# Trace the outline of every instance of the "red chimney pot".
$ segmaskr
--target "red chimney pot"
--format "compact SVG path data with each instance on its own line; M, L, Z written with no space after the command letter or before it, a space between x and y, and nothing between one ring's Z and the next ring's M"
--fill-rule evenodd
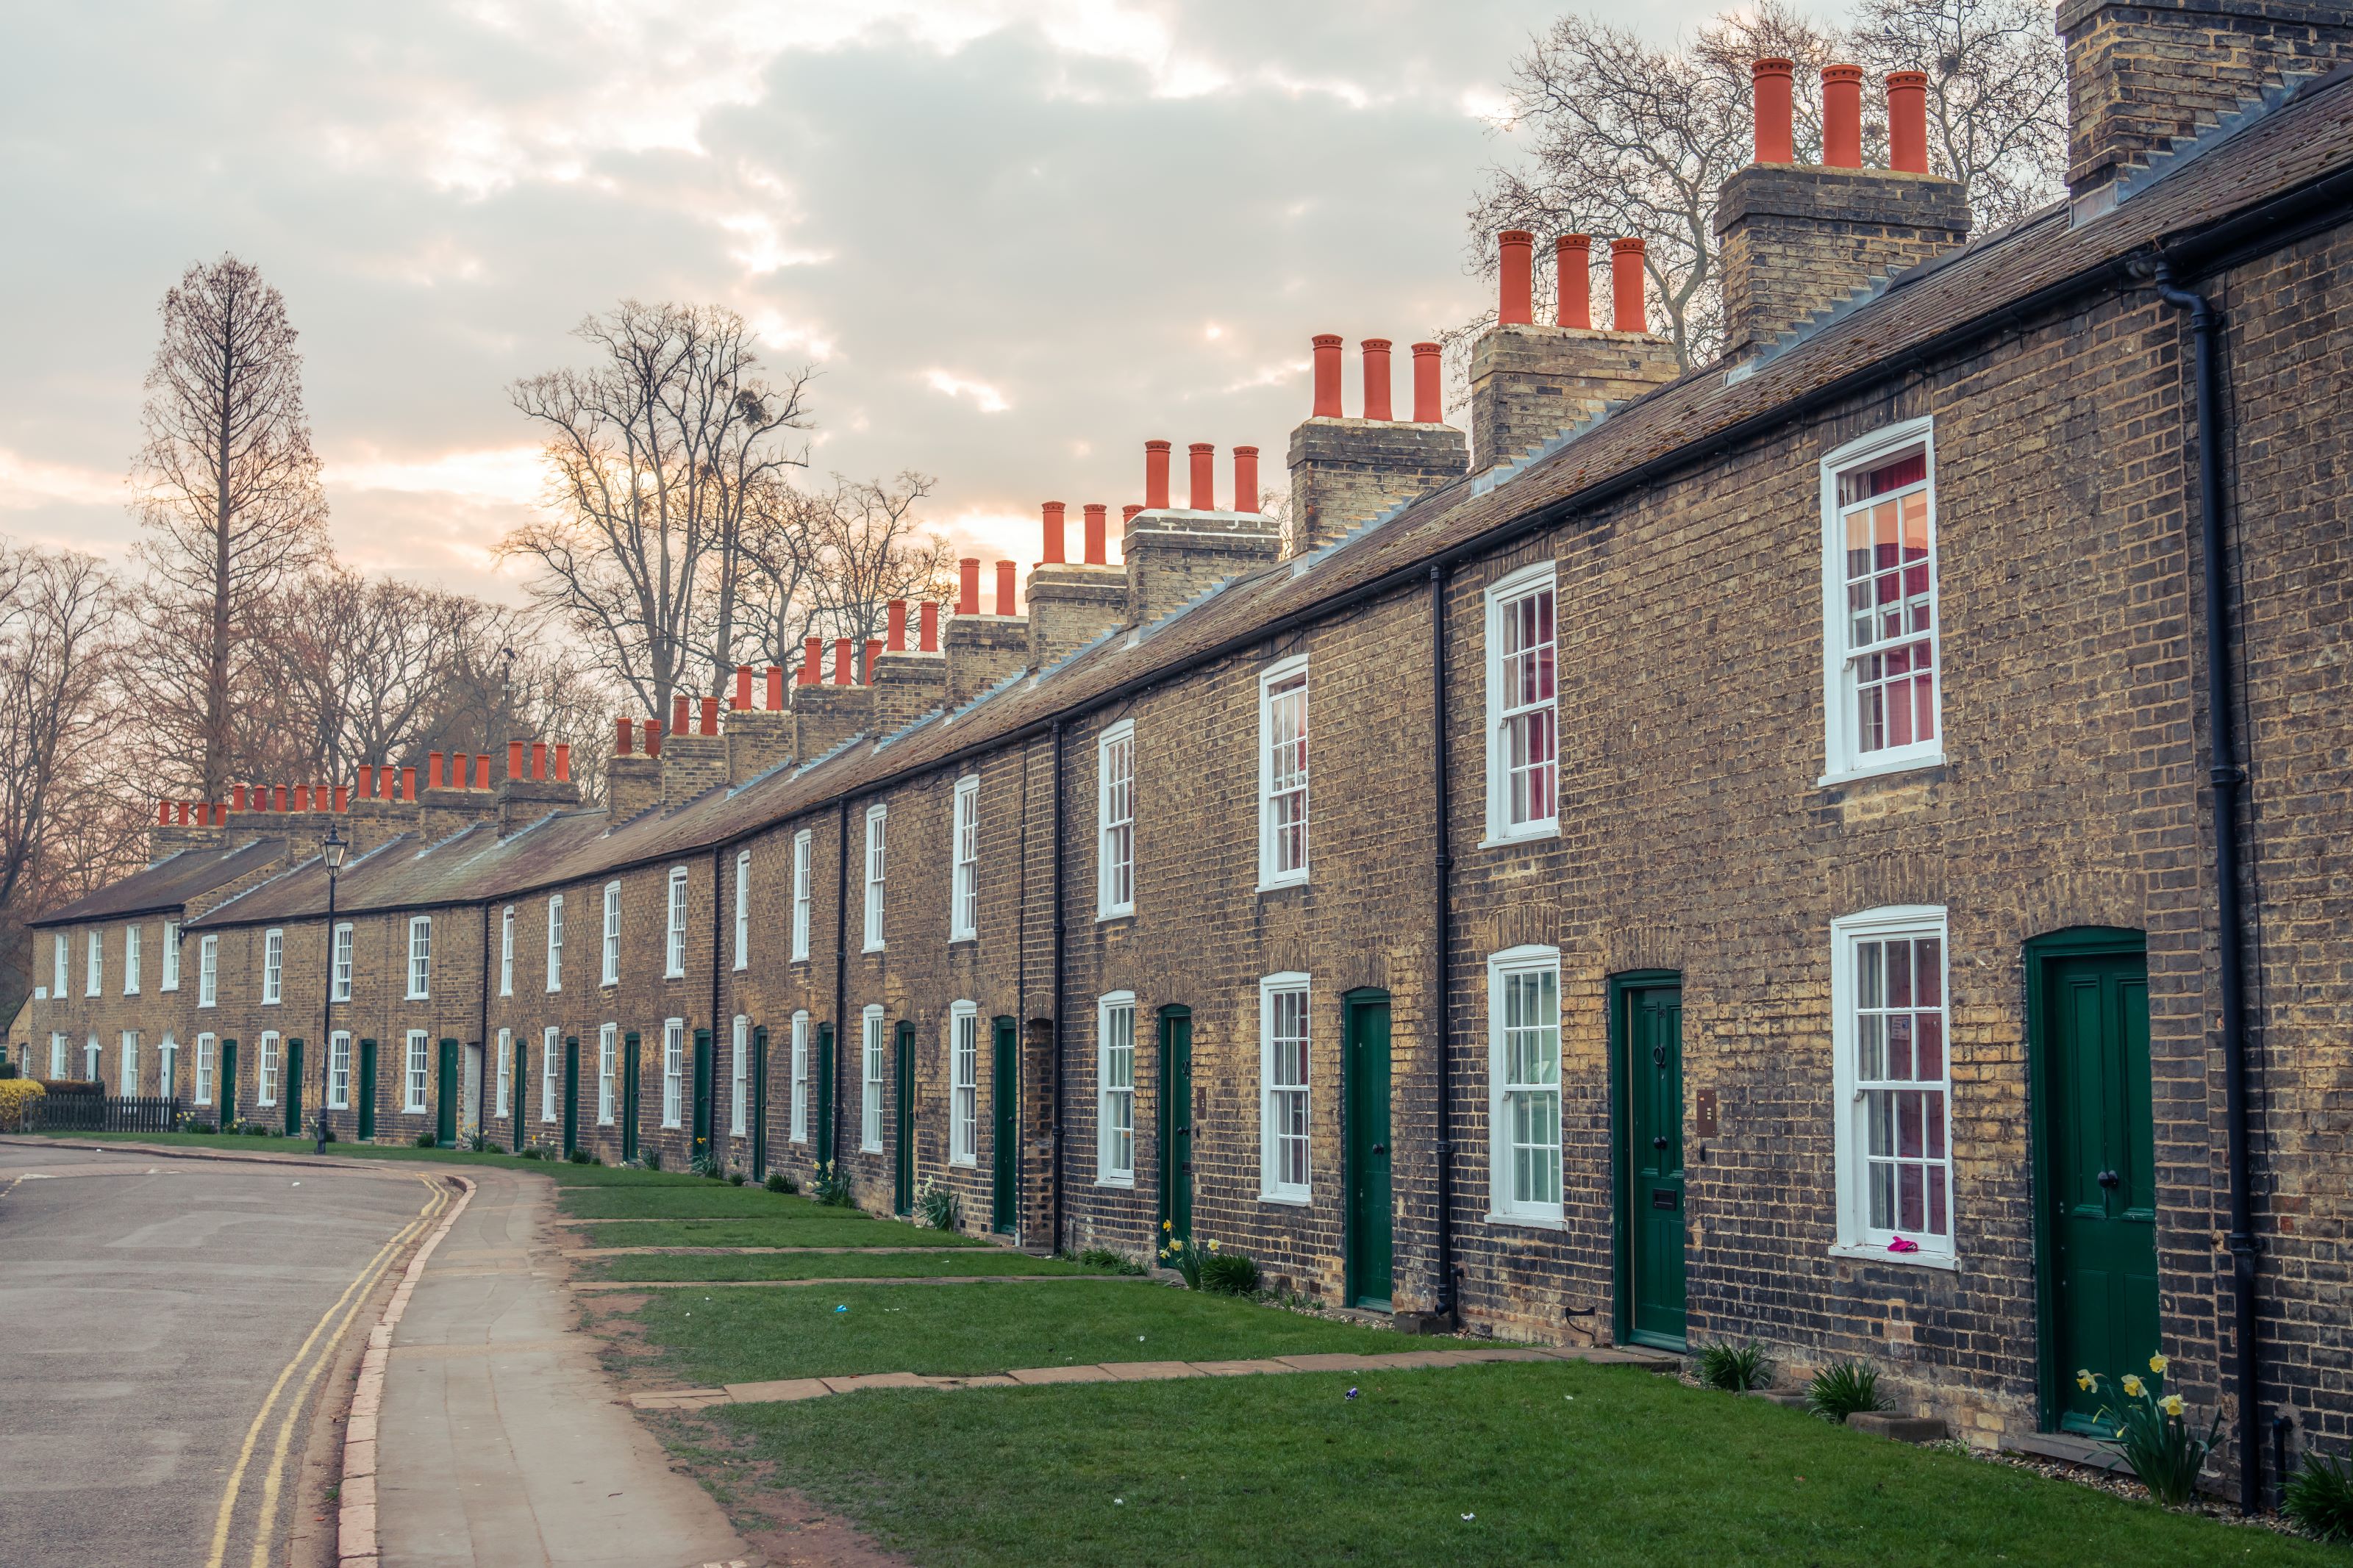
M673 736L683 736L690 732L691 722L691 708L690 695L674 691L668 733Z
M660 753L661 743L665 731L665 726L659 719L649 719L644 721L645 755L658 759Z
M886 645L890 651L902 652L906 651L907 601L902 597L887 601L886 610L887 621Z
M1194 443L1189 446L1190 487L1189 510L1199 511L1214 510L1214 445L1208 443Z
M1091 565L1107 565L1107 507L1103 503L1087 503L1083 509L1083 562Z
M823 651L821 637L811 636L804 638L804 656L797 675L797 683L804 686L820 685L822 679Z
M554 748L554 765L555 781L561 783L569 783L569 745L565 742L557 742Z
M1835 64L1822 69L1823 135L1823 164L1833 167L1856 168L1862 167L1861 87L1863 74L1860 66Z
M1441 344L1430 342L1413 343L1414 423L1442 424L1441 372Z
M881 639L869 638L864 641L861 683L871 687L873 680L875 663L884 646Z
M718 734L718 721L719 700L715 696L705 695L700 698L700 733L706 736L712 736Z
M1639 237L1620 237L1611 241L1611 263L1615 330L1623 332L1640 332L1648 331L1643 261L1644 241Z
M939 603L927 599L921 602L919 608L919 651L929 653L939 650Z
M1794 162L1793 117L1793 60L1785 58L1768 57L1752 62L1752 78L1755 117L1754 161L1758 163L1787 163Z
M1337 334L1317 334L1312 338L1313 360L1313 389L1312 417L1342 417L1341 363L1343 339Z
M372 798L375 789L375 768L373 764L360 764L357 769L358 793L361 798Z
M1169 508L1169 469L1171 443L1165 440L1148 440L1145 444L1145 495L1144 505L1148 510L1166 510Z
M1012 616L1015 613L1016 585L1014 563L1008 559L996 562L996 614L1001 616Z
M512 738L508 744L506 773L510 781L518 780L523 776L523 741Z
M1588 330L1591 328L1590 236L1580 234L1562 234L1556 238L1556 324L1564 328Z
M1368 421L1393 422L1392 381L1390 359L1391 341L1378 338L1363 341L1361 345L1363 384L1363 417Z
M399 773L400 791L399 799L406 803L414 803L417 798L416 767L412 764L402 766Z
M544 741L533 741L530 750L530 777L534 782L543 782L546 776L547 745Z
M834 685L848 686L853 684L852 652L852 638L838 637L834 644Z
M1889 73L1886 78L1891 170L1925 174L1928 172L1926 92L1927 79L1922 71L1909 70Z
M1498 324L1531 324L1533 320L1532 233L1514 229L1499 234L1500 289Z
M772 664L765 668L765 706L767 711L780 711L784 706L783 671L780 666Z
M1041 504L1042 564L1064 564L1064 537L1066 509L1065 503L1059 501L1048 501Z
M954 613L960 617L979 615L979 575L980 563L977 558L962 558L959 562L959 593Z
M1232 449L1234 471L1233 510L1238 513L1256 514L1259 510L1259 476L1258 469L1259 449L1254 446L1237 446Z
M631 720L625 716L618 718L617 724L617 743L615 754L619 757L632 754L633 740Z
M752 707L752 689L753 668L749 664L739 664L735 670L735 689L731 707L736 710L746 710Z

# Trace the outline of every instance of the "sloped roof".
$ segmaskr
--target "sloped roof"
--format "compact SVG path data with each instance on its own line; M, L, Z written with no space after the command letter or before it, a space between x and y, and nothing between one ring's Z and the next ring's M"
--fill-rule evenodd
M2046 309L2088 287L2122 285L2125 264L2257 213L2271 200L2325 183L2333 219L2353 211L2353 74L2340 70L2280 95L2211 144L2142 183L2107 214L2073 225L2063 203L1872 287L1745 367L1708 366L1616 409L1519 468L1458 480L1313 555L1262 568L1229 582L1149 626L1108 634L1044 671L1009 679L952 713L932 713L888 737L863 737L807 765L786 767L610 826L589 813L500 842L480 828L419 854L433 868L385 874L375 906L498 899L645 862L691 856L840 799L954 763L1308 621L1346 602L1402 586L1438 563L1469 556L1529 528L1561 521L1633 485L1704 458L1725 443L1776 427L1818 399L1848 394L2018 315ZM324 873L301 868L210 916L218 922L252 919L248 910L313 913L323 901ZM340 902L357 892L356 872L345 873Z
M35 928L132 917L181 910L189 901L260 870L286 854L288 846L283 837L264 837L232 844L186 847L77 900L49 911L27 923Z

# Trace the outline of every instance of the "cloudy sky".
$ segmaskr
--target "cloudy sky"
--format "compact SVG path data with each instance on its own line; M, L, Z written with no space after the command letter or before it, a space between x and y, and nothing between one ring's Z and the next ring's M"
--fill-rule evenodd
M0 64L0 269L13 321L0 377L0 531L122 555L135 536L123 486L162 293L189 263L234 250L283 289L299 331L338 550L358 566L512 598L492 547L540 493L533 437L504 390L517 377L585 359L569 329L623 297L727 303L755 324L771 363L816 369L811 471L868 477L916 468L941 480L932 519L975 552L1034 560L1036 502L1140 500L1142 442L1205 440L1229 446L1259 444L1276 483L1287 429L1307 412L1307 337L1317 331L1409 341L1474 313L1484 289L1465 272L1463 213L1482 165L1511 152L1492 125L1509 58L1560 0L408 0L390 5L140 0L93 7L6 0ZM1719 6L1703 0L1600 1L1662 41Z

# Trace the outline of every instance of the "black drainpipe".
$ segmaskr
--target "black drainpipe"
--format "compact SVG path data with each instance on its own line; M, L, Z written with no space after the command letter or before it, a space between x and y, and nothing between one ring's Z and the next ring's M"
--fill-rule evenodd
M2231 1253L2235 1348L2234 1381L2239 1416L2240 1506L2243 1514L2259 1511L2263 1495L2257 1333L2256 1253L2253 1232L2236 804L2245 776L2235 764L2227 558L2224 545L2222 452L2216 345L2221 315L2204 296L2175 287L2170 266L2161 259L2154 271L2158 294L2168 304L2189 311L2193 340L2211 761L2211 800L2218 911L2221 1041L2223 1057L2229 1204L2228 1249Z
M720 1132L721 1068L725 1050L733 1047L732 1030L727 1036L723 1047L721 1029L722 916L722 858L724 844L713 846L711 862L713 880L711 941L710 1014L712 1057L711 1066L711 1146L705 1152L723 1165L721 1151L725 1148L724 1139L732 1134Z
M837 874L836 972L834 993L834 1049L832 1064L831 1149L837 1179L843 1152L840 1124L845 1112L841 1067L848 1049L846 1006L848 839L850 801L846 795L837 807L839 848Z
M1446 569L1442 563L1430 566L1431 681L1434 865L1431 1009L1436 1084L1435 1175L1437 1289L1434 1306L1437 1316L1450 1319L1458 1313L1452 1258L1451 1100L1450 956L1451 916L1450 778L1447 725Z
M1063 995L1065 982L1064 837L1062 810L1064 782L1064 721L1059 717L1052 721L1050 735L1052 752L1051 829L1051 974L1052 1119L1053 1203L1051 1237L1053 1250L1059 1253L1063 1247L1064 1205L1063 1187Z

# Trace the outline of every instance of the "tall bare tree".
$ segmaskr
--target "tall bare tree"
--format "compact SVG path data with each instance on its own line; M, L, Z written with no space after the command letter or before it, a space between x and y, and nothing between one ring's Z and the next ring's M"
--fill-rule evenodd
M691 668L698 651L709 657L708 689L718 691L733 659L746 512L755 493L805 460L786 434L807 427L805 369L773 384L762 378L747 323L724 307L630 302L575 330L600 356L592 369L555 371L519 382L510 390L517 409L546 429L550 501L543 517L509 535L502 549L536 565L531 594L587 638L599 668L652 712L666 712L672 690L704 684Z
M1493 271L1493 233L1504 227L1645 237L1655 328L1670 337L1685 366L1706 362L1722 345L1721 279L1713 219L1723 184L1752 156L1751 65L1760 56L1783 55L1797 62L1797 155L1801 162L1820 156L1819 67L1841 57L1883 68L1926 71L1939 131L1931 137L1932 167L1964 183L1979 226L2005 222L2055 193L2054 172L2063 159L2063 131L2057 120L2063 64L2046 6L2034 0L1865 0L1860 30L1846 36L1818 25L1781 0L1722 13L1675 47L1655 47L1630 30L1582 14L1563 16L1512 64L1513 120L1528 142L1517 164L1492 169L1470 212L1472 250L1483 270ZM1883 121L1866 121L1866 153L1884 150Z
M807 580L812 627L821 626L836 636L860 640L882 635L889 600L945 596L952 588L954 549L944 535L922 530L915 510L937 486L935 478L904 470L889 481L851 481L836 475L829 490L804 497L806 529L815 566Z
M150 582L146 619L155 649L153 723L162 761L214 799L222 793L253 736L245 714L256 613L324 549L327 510L302 399L301 362L281 295L252 266L227 254L213 264L192 266L162 301L163 337L149 374L142 421L145 440L131 470Z

